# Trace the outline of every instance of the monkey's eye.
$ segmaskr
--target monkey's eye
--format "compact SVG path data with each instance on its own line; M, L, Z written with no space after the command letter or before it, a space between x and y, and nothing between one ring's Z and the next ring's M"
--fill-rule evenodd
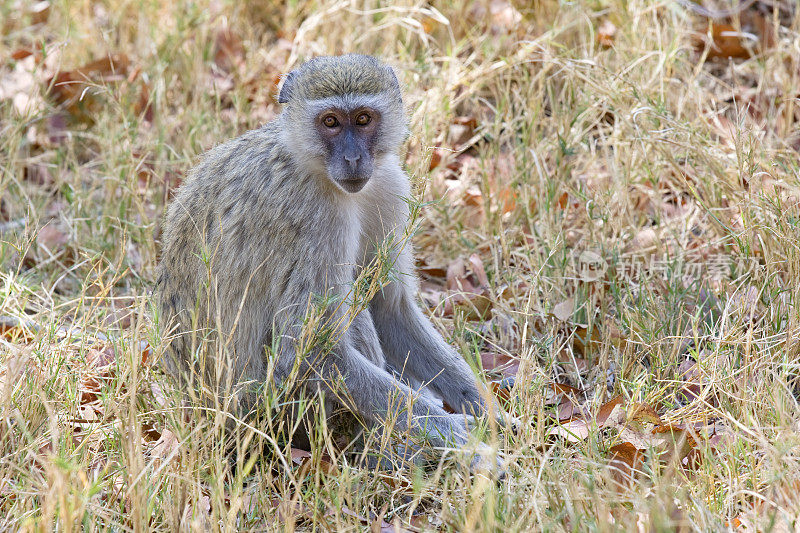
M368 124L371 120L371 119L370 115L366 113L359 114L355 121L355 124L359 126L364 126Z
M338 126L339 125L339 121L332 115L327 115L329 116L324 117L322 121L323 125L329 128L334 128Z

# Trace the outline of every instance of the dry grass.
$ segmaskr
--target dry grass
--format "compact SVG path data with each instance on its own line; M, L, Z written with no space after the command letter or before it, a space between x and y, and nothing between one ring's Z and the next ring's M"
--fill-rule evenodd
M142 2L62 0L38 5L8 0L0 4L0 315L33 321L31 326L3 328L0 351L0 528L17 530L360 529L387 521L414 530L701 530L747 529L793 531L800 519L800 444L798 415L800 256L800 19L779 0L755 2L765 15L734 18L732 31L751 31L760 40L753 57L728 59L697 42L714 35L703 18L668 0L534 1L530 7L495 1L421 3L290 2L288 6L235 2ZM469 359L484 351L511 355L521 362L508 408L526 423L518 434L490 432L486 438L506 455L508 479L498 484L454 464L433 471L379 474L324 460L325 434L310 458L296 457L261 427L244 428L235 470L224 453L223 415L182 408L161 373L149 364L160 350L149 299L159 247L159 222L170 191L199 153L276 115L274 78L312 55L352 51L379 55L395 65L405 86L411 126L407 163L424 204L415 241L424 275L423 294L439 326ZM650 450L633 485L617 484L608 463L619 432L596 428L576 443L553 436L546 383L555 381L581 388L583 408L595 408L615 395L654 407L667 424L714 423L718 436L699 439L690 461L662 461ZM475 253L483 261L489 285L475 306L486 312L480 321L467 305L445 313L442 269ZM75 77L70 86L51 76L118 53L114 66ZM598 279L577 273L575 258L588 249L602 257L608 269ZM688 398L686 369L695 360L695 390ZM143 363L140 343L154 347Z

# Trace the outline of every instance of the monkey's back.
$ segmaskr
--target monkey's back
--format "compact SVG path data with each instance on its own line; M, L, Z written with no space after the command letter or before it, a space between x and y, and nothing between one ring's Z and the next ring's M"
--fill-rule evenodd
M306 304L289 298L310 282L318 285L346 283L352 276L359 230L356 210L319 209L333 191L329 185L300 172L289 154L281 146L277 121L218 146L206 153L177 192L165 217L161 262L158 268L156 292L161 330L168 336L163 362L165 369L180 380L203 378L201 382L229 388L243 380L261 380L266 372L266 347L270 347L277 312L282 308Z

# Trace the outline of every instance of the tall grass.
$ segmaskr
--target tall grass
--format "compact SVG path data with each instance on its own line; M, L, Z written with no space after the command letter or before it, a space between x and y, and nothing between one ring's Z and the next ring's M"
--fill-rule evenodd
M415 530L795 530L800 511L796 496L800 475L798 419L800 157L800 21L788 2L758 2L759 18L734 17L733 29L757 33L763 45L750 58L715 57L708 21L674 1L403 2L299 1L280 3L59 0L36 6L12 1L0 2L0 315L22 320L0 337L0 528L19 530L265 530L381 528L381 520ZM308 458L275 439L274 429L241 421L237 452L230 458L226 414L185 399L151 363L163 347L150 302L163 210L172 190L200 152L276 116L275 77L317 54L372 53L394 64L405 90L411 132L406 163L422 208L414 244L429 272L477 252L487 270L490 311L479 320L467 308L443 313L441 274L425 275L433 322L471 362L484 350L510 354L522 361L507 408L524 423L518 432L488 431L482 436L504 454L508 475L502 483L472 474L457 460L426 471L374 472L336 460L331 435L320 427ZM651 453L644 461L645 474L632 487L616 484L607 462L616 435L597 429L575 444L550 437L546 385L554 380L586 390L586 405L596 407L615 395L654 406L668 423L714 422L720 435L699 445L702 460L690 465L663 464ZM125 57L112 70L81 85L80 99L59 98L55 76L112 54ZM576 258L587 249L602 257L607 269L599 280L576 272ZM694 402L682 395L686 359L697 360L703 383ZM767 21L754 31L749 20Z

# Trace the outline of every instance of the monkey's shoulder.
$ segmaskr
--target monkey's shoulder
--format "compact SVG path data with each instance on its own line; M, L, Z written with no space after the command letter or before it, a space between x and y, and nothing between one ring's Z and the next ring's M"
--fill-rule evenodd
M269 186L271 175L282 171L291 164L291 159L287 151L280 145L278 127L272 122L260 128L248 131L240 136L219 144L202 155L198 164L191 169L183 186L198 191L204 190L216 195L222 193L227 189L248 186L256 188L249 193L258 193L260 189Z

